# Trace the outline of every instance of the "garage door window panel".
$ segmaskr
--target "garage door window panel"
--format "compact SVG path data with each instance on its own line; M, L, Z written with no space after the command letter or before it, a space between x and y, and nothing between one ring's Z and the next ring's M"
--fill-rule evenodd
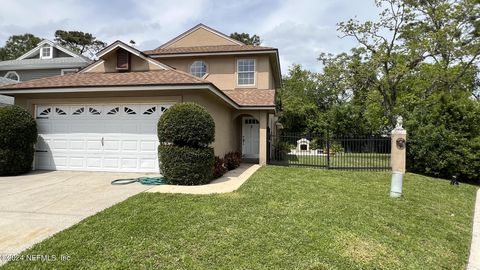
M156 106L151 106L152 105L148 106L141 106L143 107L142 109L143 113L141 114L146 115L152 115L156 114L157 108Z
M50 114L52 110L52 108L50 107L38 107L37 114L39 116L50 116Z
M74 110L72 114L73 115L83 115L85 111L85 108L83 107L79 107L81 108L74 108Z
M107 112L108 110L107 115L117 115L119 113L120 109L120 107L113 107L115 108L107 109Z
M55 111L56 115L59 116L66 116L67 114L67 113L64 109L57 107L56 106Z
M135 108L125 106L124 108L124 112L128 115L135 115L137 114Z
M89 107L89 114L92 115L101 115L101 108Z

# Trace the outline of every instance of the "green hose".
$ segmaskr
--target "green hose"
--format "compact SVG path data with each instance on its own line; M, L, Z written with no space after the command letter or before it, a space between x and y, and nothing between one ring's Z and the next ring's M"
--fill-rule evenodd
M138 182L144 185L159 185L166 184L166 181L164 177L138 177L140 178L120 179L114 180L110 183L113 185L122 185L131 184L137 182Z

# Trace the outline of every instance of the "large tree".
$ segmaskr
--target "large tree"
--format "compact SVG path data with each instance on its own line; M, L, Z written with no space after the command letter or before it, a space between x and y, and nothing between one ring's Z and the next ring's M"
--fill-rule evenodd
M22 35L13 35L9 37L5 44L5 46L0 48L0 61L11 60L16 59L30 50L37 46L37 45L42 39L32 34L27 33Z
M480 180L480 133L478 123L480 119L480 2L476 0L377 0L375 4L382 9L377 21L360 22L356 20L349 20L338 25L343 37L356 39L358 45L349 52L336 55L321 54L319 58L324 70L319 74L310 74L316 81L314 91L298 98L279 96L283 110L282 119L285 126L295 128L297 132L328 129L341 134L387 133L393 128L396 115L403 115L409 136L407 157L409 169L446 178L456 173L463 179ZM285 87L293 89L304 80L299 76L288 77L299 82L285 80ZM306 92L281 88L283 92L301 93ZM296 110L296 104L311 104L316 107L303 106ZM307 103L302 100L307 97Z
M289 70L288 75L283 78L283 85L279 92L279 106L283 112L281 118L283 124L287 131L295 132L312 131L314 122L316 121L319 111L315 101L314 93L318 92L318 82L315 73L305 70L299 65L293 65Z
M79 31L71 31L57 30L55 33L55 41L61 45L66 47L80 54L83 54L90 57L94 57L95 53L105 47L108 44L98 39L90 33L87 33Z
M389 122L390 126L394 125L398 97L402 91L408 91L409 86L404 84L409 76L414 76L420 64L435 62L443 72L436 73L438 77L431 78L431 84L424 90L428 94L437 89L442 89L448 91L476 66L480 57L480 48L478 14L480 14L480 5L477 0L376 0L377 7L384 8L380 15L379 21L374 22L370 21L362 22L352 19L346 22L339 23L339 30L343 33L343 37L352 37L358 42L359 46L356 51L361 56L362 62L355 72L366 77L360 78L368 87L378 93L382 107L383 117Z
M235 32L231 34L230 33L230 37L241 42L242 42L247 45L255 45L257 46L261 44L261 41L259 36L255 34L251 36L247 33L239 33Z

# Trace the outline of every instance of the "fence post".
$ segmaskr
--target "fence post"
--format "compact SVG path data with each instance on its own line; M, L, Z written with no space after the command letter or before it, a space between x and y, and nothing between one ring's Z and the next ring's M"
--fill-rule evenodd
M391 133L391 165L392 171L391 188L390 197L399 197L402 195L403 177L405 173L406 169L406 139L407 133L403 126L403 118L400 116L398 116L396 126Z
M272 146L271 148L272 141L272 137L270 128L267 127L267 164L270 163L271 159L271 152Z
M327 156L327 169L330 169L330 141L329 134L327 131L326 140Z

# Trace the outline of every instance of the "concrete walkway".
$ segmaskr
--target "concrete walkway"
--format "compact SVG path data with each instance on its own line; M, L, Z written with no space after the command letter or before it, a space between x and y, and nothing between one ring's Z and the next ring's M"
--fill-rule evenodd
M469 260L468 263L467 270L480 270L480 189L477 190L475 208L473 225L472 238Z
M195 186L162 185L154 187L149 189L145 192L173 193L192 194L204 194L225 193L232 192L236 190L254 173L258 170L261 166L257 164L246 164L242 163L240 167L234 170L227 172L226 174L210 183L205 185Z
M63 230L77 223L83 219L126 199L151 187L139 185L116 186L109 184L114 179L145 176L145 174L129 173L85 172L59 171L35 171L24 175L9 177L0 177L0 264L7 262L3 259L16 254L22 251L58 232Z

